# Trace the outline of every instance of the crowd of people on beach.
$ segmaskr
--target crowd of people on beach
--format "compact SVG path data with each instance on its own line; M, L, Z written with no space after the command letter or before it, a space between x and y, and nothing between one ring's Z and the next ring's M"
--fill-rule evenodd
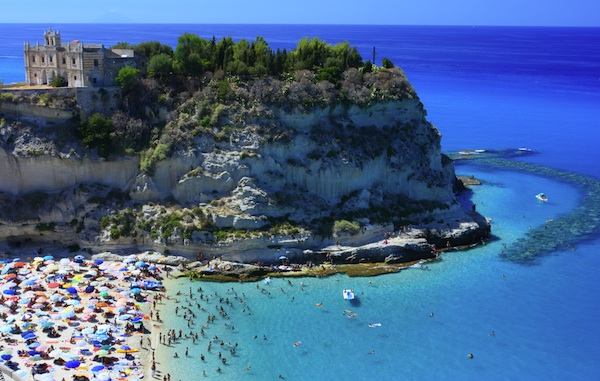
M134 339L138 334L141 338L149 334L146 323L149 318L143 310L147 295L151 293L147 286L160 287L161 268L139 260L135 255L124 257L123 262L109 262L86 259L80 255L69 258L55 258L50 254L23 261L17 258L0 262L0 333L2 340L0 347L0 370L14 380L102 380L115 379L136 380L144 377L144 369L140 356L140 348L136 348Z

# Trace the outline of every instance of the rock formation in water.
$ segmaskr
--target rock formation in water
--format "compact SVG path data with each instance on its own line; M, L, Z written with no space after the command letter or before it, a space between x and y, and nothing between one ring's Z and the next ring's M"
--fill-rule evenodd
M299 261L314 260L317 252L341 262L380 261L406 261L432 256L431 245L468 245L478 242L490 232L486 220L472 210L462 210L453 189L457 182L452 161L440 151L440 133L426 118L425 109L401 70L394 68L367 74L349 70L340 84L317 82L311 72L299 72L293 80L267 78L244 81L209 78L199 91L181 96L169 112L157 104L148 105L146 112L155 115L161 127L155 128L153 144L136 154L99 157L94 150L83 148L75 132L80 123L71 116L84 113L72 104L53 114L50 107L21 98L1 101L0 166L1 215L0 237L15 246L29 241L40 245L52 243L93 251L149 249L194 255L200 252L241 262L270 261L282 255ZM410 225L412 229L398 237L399 230ZM55 115L50 123L43 123L45 115Z

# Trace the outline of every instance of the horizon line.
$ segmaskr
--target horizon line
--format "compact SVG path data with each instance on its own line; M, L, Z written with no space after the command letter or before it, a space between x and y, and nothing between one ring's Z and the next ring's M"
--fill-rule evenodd
M282 26L375 26L388 27L392 26L396 27L400 26L411 27L470 27L474 28L481 27L506 27L529 28L600 28L600 25L516 25L494 24L379 24L357 23L352 24L340 23L236 23L232 22L214 23L191 23L175 22L171 23L159 22L57 22L49 24L74 25L164 25L259 25ZM48 25L48 23L40 22L2 22L3 24L22 25Z

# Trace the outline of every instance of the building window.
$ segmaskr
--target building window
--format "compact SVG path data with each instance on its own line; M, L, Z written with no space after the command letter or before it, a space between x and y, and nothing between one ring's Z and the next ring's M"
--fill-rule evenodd
M62 64L65 65L66 65L66 58L64 57L62 57Z
M36 60L35 58L37 57L33 56L31 58L33 64L34 62L35 64Z
M49 58L49 62L52 63L53 61L53 56L50 56Z
M45 61L45 57L42 56L41 58L41 62L44 63Z
M98 59L94 59L94 67L98 67L99 65Z
M77 76L74 76L74 80L76 81L77 80Z
M93 83L96 84L97 82L97 78L93 78Z
M74 58L72 58L72 65L76 65L76 59Z

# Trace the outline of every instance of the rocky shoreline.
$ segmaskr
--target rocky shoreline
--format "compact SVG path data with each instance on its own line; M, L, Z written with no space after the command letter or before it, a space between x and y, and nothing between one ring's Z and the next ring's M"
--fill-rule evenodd
M81 251L74 253L57 244L43 245L38 242L16 247L4 246L3 255L11 257L26 257L40 249L59 257L71 257L77 254L94 259L109 261L121 261L124 256L136 253L142 261L170 266L173 270L172 275L219 281L255 280L269 276L325 276L337 273L345 273L351 276L369 276L393 272L427 261L436 260L442 252L469 249L484 243L490 236L490 224L477 212L468 212L469 222L461 221L451 228L447 222L410 227L406 226L403 231L390 231L384 226L372 226L357 237L340 237L319 242L322 246L301 239L277 241L278 245L265 245L260 249L244 250L244 241L226 245L200 248L196 247L187 251L163 250L163 254L151 249L145 251L140 247L127 245L93 253Z

